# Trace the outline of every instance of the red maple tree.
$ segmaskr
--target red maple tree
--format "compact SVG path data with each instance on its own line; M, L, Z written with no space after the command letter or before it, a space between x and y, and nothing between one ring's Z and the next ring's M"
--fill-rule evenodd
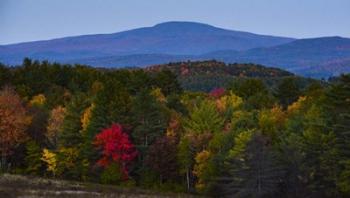
M100 133L96 135L94 143L97 149L102 150L102 158L97 161L97 165L105 168L109 166L113 162L117 163L120 165L122 173L125 179L129 178L128 177L128 167L133 160L134 160L138 153L133 145L130 141L128 136L123 130L121 125L117 124L113 124L110 128L103 129Z
M216 88L212 90L209 94L210 96L215 98L219 98L224 95L226 90L223 88Z

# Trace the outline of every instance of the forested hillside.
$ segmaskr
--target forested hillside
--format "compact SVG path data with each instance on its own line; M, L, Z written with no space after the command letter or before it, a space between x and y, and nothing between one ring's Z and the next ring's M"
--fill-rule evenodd
M115 185L123 187L138 187L159 191L180 192L219 197L268 197L315 198L350 197L350 75L343 75L329 82L304 79L284 71L251 64L239 64L227 65L212 61L175 63L143 69L100 69L79 65L72 66L24 59L22 66L11 68L0 65L0 130L1 172ZM217 79L225 78L225 83L207 86L204 82L213 77ZM208 93L194 90L210 90Z
M258 78L268 85L269 85L269 88L275 88L279 81L286 77L293 77L301 88L305 86L313 80L295 76L291 73L277 68L270 68L260 65L249 63L251 64L227 64L213 60L209 61L199 61L175 62L167 64L151 66L144 69L147 71L156 72L164 70L169 70L175 74L180 84L185 90L210 92L213 89L221 87L227 87L231 82L231 84L235 81L240 81L246 78Z

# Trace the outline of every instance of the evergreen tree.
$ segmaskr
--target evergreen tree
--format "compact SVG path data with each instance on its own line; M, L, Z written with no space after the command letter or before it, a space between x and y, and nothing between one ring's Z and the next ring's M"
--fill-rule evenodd
M330 89L326 94L326 102L327 112L331 119L331 128L334 132L336 136L337 142L337 146L339 153L339 162L340 168L338 178L338 186L340 191L344 193L344 196L350 196L350 177L348 177L350 170L350 120L350 74L342 75L339 79Z
M62 126L58 135L58 141L59 147L75 147L80 144L82 143L82 135L80 132L82 128L81 123L81 117L84 110L87 106L87 102L84 94L79 94L72 98L66 109L66 114L64 118Z
M182 93L182 89L180 85L177 80L176 75L169 70L162 70L155 75L154 80L155 83L157 87L161 88L162 91L165 96L167 96L171 94L178 94Z
M98 170L94 169L95 163L99 158L98 151L94 149L93 142L97 134L114 123L119 123L123 126L128 127L131 122L129 116L131 100L129 95L124 86L120 82L113 79L107 79L103 83L103 87L100 88L93 100L93 108L91 109L91 113L88 125L84 126L85 130L82 131L82 135L84 139L84 143L81 150L83 156L83 160L88 160L90 163L90 176L95 179L97 178ZM83 115L82 114L79 120L80 122ZM86 106L82 113L83 113L87 107Z
M5 86L3 85L8 84L11 79L11 74L9 69L4 65L0 63L0 87Z
M223 182L224 196L245 197L273 197L278 192L278 188L283 174L283 169L277 164L274 152L270 146L268 146L266 138L256 132L251 137L247 139L246 143L237 141L234 149L232 158L228 160L229 176L221 179L226 183ZM245 147L238 148L241 144Z
M167 122L168 120L163 108L157 101L155 97L151 95L148 90L143 90L137 94L132 103L132 107L131 111L133 120L133 125L134 127L132 135L137 144L139 148L146 148L153 143L155 139L161 136L165 133Z
M261 79L253 78L247 78L249 79L244 79L241 81L234 81L229 85L229 89L233 91L233 93L234 93L241 97L246 101L245 105L247 108L260 109L266 107L264 108L269 108L273 105L275 100L271 94L270 94L268 89L265 84Z
M129 94L119 81L117 81L110 79L103 83L103 88L98 92L93 102L94 106L91 111L90 121L86 129L86 134L87 142L91 143L97 133L98 133L103 129L109 126L113 123L119 123L123 125L127 125L130 124L130 119L128 115L130 111L130 107L131 101Z
M286 78L284 78L277 86L275 93L276 97L279 99L280 103L283 107L286 107L291 104L297 100L301 93L299 86L298 86L296 78L290 77Z
M186 188L188 192L192 190L193 184L193 175L191 170L192 170L194 164L195 150L191 144L190 140L188 138L184 137L180 140L180 141L178 145L177 160L178 160L179 168L179 172L184 175L185 175L186 187Z

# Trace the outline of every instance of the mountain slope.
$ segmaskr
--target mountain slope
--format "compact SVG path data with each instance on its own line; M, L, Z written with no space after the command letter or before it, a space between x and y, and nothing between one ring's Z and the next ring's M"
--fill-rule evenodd
M286 44L270 47L253 49L241 52L231 51L223 51L215 52L203 55L202 58L213 58L227 62L252 62L282 68L296 73L314 77L321 77L340 74L339 73L347 71L350 69L350 65L347 65L350 55L350 39L338 37L321 37L323 38L305 39L297 40ZM341 67L333 67L333 62L343 66Z
M89 59L73 60L68 61L71 63L77 62L95 66L119 67L128 66L143 66L173 62L191 60L209 60L214 59L229 63L253 63L266 65L281 68L301 75L319 78L332 76L350 72L350 39L338 37L322 37L324 38L304 39L297 40L286 44L264 48L257 48L245 51L225 50L217 51L200 55L180 55L158 54L139 54L124 56L117 56L93 58Z
M40 41L0 46L0 61L9 64L17 64L21 62L23 58L27 56L36 59L47 59L53 61L65 61L75 59L95 58L113 56L120 56L136 54L157 54L162 53L174 55L197 55L219 50L245 50L260 47L267 47L287 43L294 40L290 38L267 36L237 31L227 30L204 24L191 22L168 22L149 27L141 28L117 33L79 36L56 39L44 41Z

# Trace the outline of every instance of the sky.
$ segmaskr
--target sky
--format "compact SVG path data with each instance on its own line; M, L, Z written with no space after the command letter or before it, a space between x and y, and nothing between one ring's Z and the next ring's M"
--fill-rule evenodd
M0 0L0 45L30 41L43 40L78 35L104 33L112 33L140 27L145 27L168 21L187 21L200 22L223 28L251 32L261 34L292 37L297 38L308 38L326 36L337 36L350 37L350 0Z

